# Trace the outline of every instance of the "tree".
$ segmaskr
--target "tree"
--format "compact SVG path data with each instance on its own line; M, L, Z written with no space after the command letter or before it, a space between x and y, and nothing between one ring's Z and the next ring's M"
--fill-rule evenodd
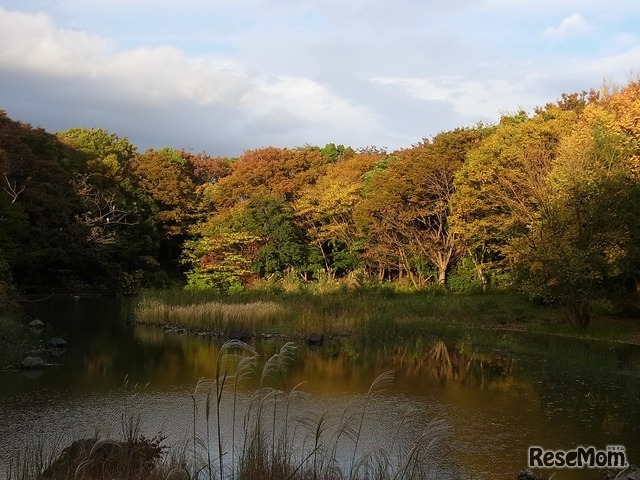
M154 211L153 215L154 221L162 236L159 248L158 257L165 266L171 269L178 267L178 262L181 255L182 243L189 235L190 228L198 219L198 193L191 179L188 164L181 152L170 148L165 148L158 150L147 150L144 154L136 156L131 163L131 168L134 185L152 199Z
M288 201L294 200L302 189L307 185L311 184L324 173L324 166L328 163L326 159L317 148L289 149L270 148L247 151L236 161L232 162L232 173L219 181L213 188L212 196L217 207L221 209L229 208L255 197L281 197Z
M23 290L43 290L68 288L72 284L86 284L92 273L86 268L91 258L88 254L84 229L75 224L75 214L80 210L79 202L70 185L71 173L65 161L72 153L71 149L60 142L54 135L8 118L4 112L0 112L0 178L7 182L6 187L0 193L0 217L5 218L0 224L0 247L15 282Z
M354 218L354 210L363 197L363 178L366 172L370 171L381 158L380 154L356 154L343 157L328 167L325 175L303 189L293 205L297 224L304 230L312 245L316 247L320 253L325 271L331 272L338 268L353 269L360 261L359 246L362 234L356 225Z
M122 293L134 293L142 287L161 277L158 264L152 258L157 253L159 242L159 233L153 221L154 207L151 197L134 183L132 166L137 156L137 148L126 139L101 129L74 128L57 134L57 138L70 148L63 162L69 168L71 177L69 184L78 200L79 210L74 216L76 224L86 232L85 240L92 259L92 268L105 280L110 290Z
M499 125L475 148L469 151L466 161L456 176L454 183L455 191L451 200L452 212L450 219L452 231L462 239L468 255L476 266L477 275L485 290L491 280L510 271L510 259L506 249L512 240L526 233L528 224L533 220L546 193L546 179L556 154L560 138L571 129L577 117L577 112L550 106L531 118L523 112L502 119Z
M244 210L239 220L243 230L260 237L262 246L258 250L253 265L253 270L259 275L280 274L292 270L305 270L307 266L309 253L301 233L293 221L293 213L291 208L282 198L266 197L253 198Z
M448 270L461 253L461 246L456 233L449 229L450 202L454 189L454 176L462 165L467 151L478 144L483 135L481 129L459 129L437 135L432 141L426 140L410 149L398 152L395 160L387 161L384 167L373 171L367 178L367 193L359 208L360 225L369 235L370 252L377 256L382 245L390 251L386 258L396 258L401 270L406 271L414 284L418 286L425 282L424 276L431 265L437 271L437 283L445 285Z
M122 138L103 129L74 128L69 130L57 133L58 139L63 143L70 146L83 156L76 156L76 163L71 165L78 173L87 173L113 179L122 182L131 161L137 155L137 148L129 142L128 138Z
M640 259L637 244L640 232L640 187L626 139L612 128L612 118L600 108L589 105L572 132L562 139L558 154L549 173L546 195L527 229L527 234L513 240L508 250L512 255L521 287L532 296L560 302L567 310L567 317L574 326L584 328L590 324L592 300L610 287L636 274Z
M184 249L185 257L183 261L192 266L187 275L187 288L198 290L211 290L225 292L241 289L255 278L255 274L252 269L253 262L261 242L259 237L246 232L233 230L223 223L216 222L208 224L203 230L200 237L185 241Z
M288 271L307 269L309 252L301 233L293 221L293 213L289 205L281 198L267 197L258 197L235 209L214 215L197 227L198 238L186 242L186 262L192 267L188 275L189 286L201 288L211 288L223 291L246 286L259 276L280 275Z

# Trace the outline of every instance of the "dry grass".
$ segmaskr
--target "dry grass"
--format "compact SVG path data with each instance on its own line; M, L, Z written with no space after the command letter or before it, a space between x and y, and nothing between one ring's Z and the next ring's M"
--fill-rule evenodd
M250 346L237 341L229 341L223 347L217 361L216 378L199 382L193 394L193 414L194 424L192 478L252 480L346 480L375 479L379 480L429 478L429 456L427 452L433 443L442 437L445 429L442 422L436 421L424 425L423 434L415 440L412 448L399 449L400 439L394 440L389 445L377 446L374 452L362 447L363 426L372 400L392 385L393 372L385 372L373 381L369 390L358 403L345 406L343 411L322 413L319 418L300 410L306 398L299 384L287 389L286 374L293 357L294 344L289 342L265 362L261 371L255 372L259 380L259 388L255 390L244 410L237 409L238 383L246 379L256 366L256 353ZM230 396L233 407L232 436L230 443L220 435L221 417L220 404L224 396ZM204 429L203 438L196 436L198 412L204 412ZM414 425L421 420L410 412L401 421ZM405 434L401 423L396 430L400 437ZM215 445L215 458L211 455Z
M221 295L214 292L187 292L183 290L149 291L141 296L135 314L139 322L160 325L178 325L188 329L224 333L239 330L252 334L277 332L285 335L300 336L315 332L326 336L357 335L372 339L385 339L411 337L440 328L447 329L464 327L496 329L513 328L527 330L539 325L556 324L557 309L536 306L520 295L462 295L437 291L405 292L391 286L384 285L375 288L371 287L322 293L253 290L233 295Z
M138 305L135 311L136 320L144 324L158 325L179 325L185 328L203 331L225 333L238 330L253 332L258 332L276 327L281 324L287 316L287 311L281 306L274 302L260 301L242 304L229 304L218 302L209 302L186 305L169 305L153 299L144 299Z

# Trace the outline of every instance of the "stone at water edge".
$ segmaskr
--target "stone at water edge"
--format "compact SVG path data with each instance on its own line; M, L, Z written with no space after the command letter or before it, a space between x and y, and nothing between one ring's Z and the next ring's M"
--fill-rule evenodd
M246 343L251 339L251 335L249 333L240 331L235 331L237 332L232 332L229 336L229 340L238 340L243 342Z
M316 333L312 333L308 335L306 339L306 343L311 346L319 346L323 344L324 340L324 336Z
M49 342L49 343L53 348L60 349L66 348L67 344L67 342L61 337L53 337Z
M27 356L21 361L20 366L23 369L40 369L45 367L45 361L41 357L35 356Z

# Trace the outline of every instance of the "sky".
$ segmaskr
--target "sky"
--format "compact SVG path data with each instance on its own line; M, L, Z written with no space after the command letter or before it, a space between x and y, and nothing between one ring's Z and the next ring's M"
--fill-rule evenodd
M392 150L407 148L442 131L499 121L500 116L545 105L567 93L625 84L637 78L640 65L640 0L277 0L0 0L0 107L13 119L55 132L75 127L102 128L128 139L141 151L168 146L216 156L240 156L243 151L270 146L292 148L307 145L343 144L357 149L372 146Z

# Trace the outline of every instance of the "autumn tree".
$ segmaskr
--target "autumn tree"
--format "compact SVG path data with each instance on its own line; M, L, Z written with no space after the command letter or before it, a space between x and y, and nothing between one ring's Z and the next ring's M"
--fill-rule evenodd
M197 219L197 191L191 178L187 161L180 151L169 148L165 148L158 150L149 150L138 156L131 162L132 174L136 187L140 189L154 201L154 219L158 228L162 234L159 257L164 264L172 268L176 267L181 254L182 242L188 237L190 227Z
M436 270L436 282L445 285L447 272L463 250L456 234L449 229L450 202L454 189L455 174L463 164L466 152L478 144L482 137L482 130L473 128L440 133L432 140L426 140L412 148L396 153L396 158L386 162L383 168L374 169L367 178L366 197L358 208L359 223L369 236L370 254L379 255L376 250L385 245L389 252L388 257L398 259L400 269L405 271L417 287L425 282L424 276L431 266Z
M637 240L640 233L640 185L626 138L611 128L612 118L600 108L592 105L586 108L578 123L562 141L549 173L546 195L527 229L527 233L513 240L508 250L512 256L521 285L530 295L558 302L566 308L569 321L578 328L590 325L592 300L617 283L637 273L640 258Z
M463 241L468 256L475 265L478 278L485 289L493 278L510 272L510 258L505 250L513 239L526 233L528 224L534 219L546 194L547 176L556 155L560 138L570 130L578 115L575 111L551 107L530 118L525 112L502 118L500 123L478 146L468 152L466 161L456 176L454 184L455 190L452 200L451 230Z
M324 269L328 272L354 269L361 261L361 252L359 251L362 235L354 220L354 210L363 198L364 175L383 157L379 154L351 154L338 157L336 161L327 168L326 173L315 182L304 188L293 205L295 211L296 221L305 232L311 243L320 252ZM330 149L333 155L334 150Z
M262 149L247 151L231 165L232 169L231 174L223 178L216 184L212 194L219 209L230 208L251 198L268 196L282 197L287 201L292 201L305 186L311 184L324 173L324 166L328 161L317 148L285 149L271 147Z

